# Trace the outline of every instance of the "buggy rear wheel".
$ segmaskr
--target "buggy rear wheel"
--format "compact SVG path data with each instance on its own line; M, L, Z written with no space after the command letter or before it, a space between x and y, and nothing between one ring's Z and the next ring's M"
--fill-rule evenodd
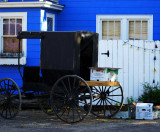
M115 114L119 112L123 104L123 91L121 85L120 86L119 82L105 82L109 85L103 86L90 86L92 90L93 99L92 108L91 112L98 117L105 118L110 118L114 116Z
M13 80L8 78L3 78L5 79L0 80L0 114L3 118L8 119L14 118L18 113L21 107L21 94L19 89L17 85Z
M88 115L91 110L92 104L92 94L90 88L86 82L81 77L74 75L67 75L62 77L58 80L57 80L52 89L51 98L51 103L52 109L57 116L58 118L67 123L75 123L81 121ZM83 83L83 87L82 85Z

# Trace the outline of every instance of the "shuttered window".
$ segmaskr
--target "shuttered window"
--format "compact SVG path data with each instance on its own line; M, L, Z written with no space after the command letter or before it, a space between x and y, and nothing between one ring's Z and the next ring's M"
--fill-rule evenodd
M121 26L120 21L102 21L102 39L112 40L116 40L120 39L121 35L120 32L121 34Z
M132 40L147 40L148 38L148 21L144 21L140 20L142 21L129 21L129 39Z

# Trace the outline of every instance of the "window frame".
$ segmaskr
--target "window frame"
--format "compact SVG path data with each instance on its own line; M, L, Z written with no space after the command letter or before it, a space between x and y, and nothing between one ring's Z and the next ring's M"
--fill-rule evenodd
M132 20L141 20L148 21L148 39L146 40L153 40L153 15L97 15L96 18L96 32L99 33L99 39L102 40L102 21L107 21L107 20L111 21L109 20L114 21L112 20L120 21L121 23L121 31L120 40L128 40L129 38L129 21Z
M3 51L3 19L13 18L17 18L22 19L22 31L26 31L27 29L27 12L8 12L4 13L0 13L0 55ZM8 57L6 56L7 57L3 56L5 57L0 57L0 65L18 65L18 57L14 58L16 57L13 58L9 56ZM23 43L22 47L22 51L23 55L20 59L20 63L21 65L25 65L26 64L27 48L27 41L26 39L22 39L22 43Z
M52 27L53 25L52 30L53 31L55 31L55 14L47 13L46 16L46 20L47 22L47 18L52 18L53 20ZM48 28L48 25L47 26ZM46 30L47 30L47 29L46 28Z

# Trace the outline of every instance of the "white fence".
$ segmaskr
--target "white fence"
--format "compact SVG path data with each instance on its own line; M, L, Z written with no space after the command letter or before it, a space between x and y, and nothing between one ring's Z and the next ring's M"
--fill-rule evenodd
M131 97L131 96L136 100L143 92L143 85L144 83L148 83L154 86L158 82L160 82L160 42L158 41L152 41L134 40L136 41L131 40L126 42L121 40L100 40L99 43L99 51L98 66L101 67L107 67L120 68L118 76L118 80L121 84L124 92L124 103L127 103L127 97ZM102 55L102 53L106 53L109 49L110 54L108 58L107 55Z

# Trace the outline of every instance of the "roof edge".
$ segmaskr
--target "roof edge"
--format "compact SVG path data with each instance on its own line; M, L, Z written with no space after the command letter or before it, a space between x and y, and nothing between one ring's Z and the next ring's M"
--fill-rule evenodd
M0 8L46 8L54 10L59 10L59 11L63 10L64 6L63 5L55 4L51 2L47 1L38 1L34 2L1 2L0 4Z

